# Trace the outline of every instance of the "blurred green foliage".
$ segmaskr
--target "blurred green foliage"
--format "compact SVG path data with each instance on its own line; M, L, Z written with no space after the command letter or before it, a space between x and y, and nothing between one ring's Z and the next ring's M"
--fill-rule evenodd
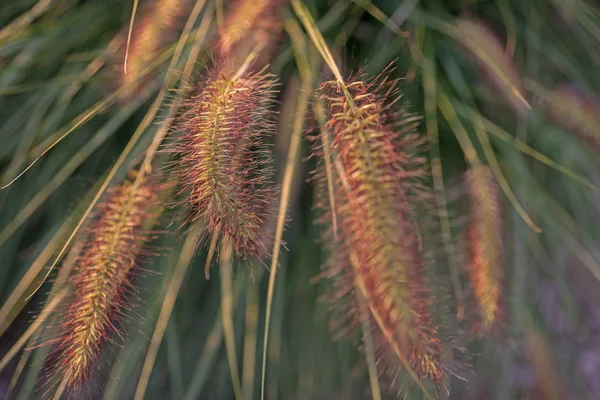
M442 250L431 270L448 315L456 346L467 348L466 364L448 384L451 399L592 399L600 397L600 346L597 339L600 327L600 229L600 152L551 120L544 108L546 91L565 83L592 97L600 91L600 7L594 1L506 0L304 0L345 73L363 68L372 77L394 62L394 76L407 78L401 82L402 102L424 117L420 132L440 137L430 143L432 161L439 155L445 200L438 211L442 224L446 217L456 255ZM140 159L169 113L170 93L158 104L157 113L135 143L130 142L156 97L175 45L166 48L151 82L127 103L115 102L115 78L121 71L124 53L108 43L127 31L134 1L101 0L11 0L0 3L0 167L2 184L7 184L57 140L62 139L11 185L0 192L0 359L6 356L40 311L55 280L48 279L31 299L27 297L38 285L126 146L133 146L111 181L120 182ZM295 165L286 232L274 292L266 374L266 399L370 399L366 359L360 345L360 334L333 341L328 310L320 299L330 289L327 281L316 279L326 256L320 245L313 186L306 182L314 166L308 141L303 139ZM210 281L204 280L205 249L198 250L183 281L152 370L145 399L234 398L221 318L222 287L216 265ZM467 321L454 318L470 295L465 270L464 218L468 211L461 177L467 165L459 139L471 141L480 160L497 164L520 205L543 232L534 233L503 194L506 254L504 295L507 319L502 333L483 339L474 339ZM128 333L125 345L107 353L103 367L85 393L85 398L133 398L148 345L185 241L177 225L169 225L154 245L164 254L143 265L150 272L140 281L138 306L123 330ZM233 276L232 321L240 375L246 399L259 398L268 270L254 261L241 261ZM281 80L279 132L274 145L278 176L281 183L296 114L301 106L303 85L291 45L302 45L318 80L327 76L307 34L302 44L294 43L285 34L270 68ZM503 92L491 65L478 63L453 29L458 20L467 17L480 21L496 34L510 61L495 60L501 68L512 68L531 109L515 107ZM42 397L43 359L48 347L34 347L41 339L36 332L8 362L0 361L0 398L31 399ZM179 77L195 45L200 50L196 76L210 63L210 43L216 31L216 19L211 19L206 43L195 44L191 34L173 71ZM194 27L223 2L208 0ZM587 112L600 116L598 99ZM282 17L296 20L287 4ZM309 118L302 131L317 125ZM172 211L166 211L164 223L172 219ZM25 280L24 290L10 297ZM180 86L169 78L168 89ZM600 121L593 133L600 139ZM421 398L414 390L409 398Z

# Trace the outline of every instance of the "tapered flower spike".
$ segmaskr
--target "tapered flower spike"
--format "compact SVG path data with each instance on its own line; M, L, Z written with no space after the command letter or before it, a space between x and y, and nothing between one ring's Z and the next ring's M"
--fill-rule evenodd
M558 125L564 128L579 139L593 147L596 151L600 152L600 100L590 95L586 96L582 90L570 85L561 85L552 91L543 90L540 97L543 109L548 118Z
M418 118L392 110L398 98L394 82L387 82L384 76L372 81L365 81L359 76L349 81L346 93L336 81L323 83L319 89L328 104L330 118L326 124L331 136L331 148L335 193L336 214L338 233L328 235L334 251L328 264L329 275L337 275L340 279L336 296L341 297L357 289L368 306L380 359L387 361L395 359L393 364L411 368L420 381L427 379L438 385L443 384L445 369L441 362L440 345L437 328L430 313L431 299L423 269L425 264L421 254L420 239L414 216L414 200L423 186L418 179L425 175L424 160L418 153L422 141L415 131ZM350 307L345 314L354 313L354 318L360 318L355 307Z
M264 225L265 218L273 204L274 189L271 185L272 169L271 151L264 143L264 139L275 133L275 129L272 106L275 93L273 76L262 72L239 71L235 74L226 72L218 64L206 79L191 90L192 95L183 101L184 111L174 126L181 134L168 149L177 156L174 170L179 176L182 186L180 194L190 222L203 219L207 225L207 236L212 236L214 240L231 240L238 257L261 256L267 253L268 231Z
M525 96L521 83L521 77L518 69L498 37L489 27L479 20L462 18L458 20L451 33L469 52L491 85L515 110L523 112L532 109Z
M466 175L466 183L470 201L470 213L469 234L470 258L469 269L470 279L477 305L480 330L484 333L489 331L500 323L502 311L501 306L502 291L503 263L502 221L501 210L497 187L490 169L482 164L471 168Z
M220 30L216 51L220 58L243 60L255 46L260 46L263 53L268 54L275 43L282 26L280 11L283 0L236 0L231 3L223 26ZM264 64L259 61L258 65Z
M67 302L58 335L48 343L54 347L48 359L52 379L65 383L67 387L79 389L99 367L103 346L108 342L113 342L122 336L117 327L120 320L132 306L126 295L134 289L130 278L136 267L136 262L144 245L151 238L146 226L158 198L157 187L147 181L133 192L133 181L127 181L108 192L106 200L98 206L98 219L92 223L90 234L83 251L76 263L75 272L72 278L74 293Z
M141 12L140 20L133 27L131 39L127 55L122 53L118 69L119 77L118 87L125 89L120 99L127 101L132 95L136 94L147 79L143 74L148 67L154 62L161 51L175 32L178 19L185 11L188 0L155 0L152 4ZM124 48L123 53L128 50Z

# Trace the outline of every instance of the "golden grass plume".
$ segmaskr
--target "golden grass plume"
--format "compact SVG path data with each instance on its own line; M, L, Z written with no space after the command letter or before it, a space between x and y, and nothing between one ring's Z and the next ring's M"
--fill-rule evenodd
M173 130L180 133L167 150L176 156L173 169L181 183L181 202L185 207L189 223L202 218L207 225L207 233L222 241L231 241L239 257L256 256L261 257L268 252L267 244L269 231L263 224L273 204L274 189L272 185L272 161L271 152L264 140L275 133L273 104L276 84L272 75L262 72L239 71L234 75L217 64L207 78L194 86L189 97L183 100L183 110Z
M404 109L396 111L395 103L399 100L395 81L389 82L384 75L368 82L359 75L349 80L346 91L335 81L323 83L318 89L328 104L329 118L326 126L331 136L331 155L333 168L335 207L332 211L337 221L338 231L326 233L331 253L325 274L336 276L335 297L347 299L341 302L347 306L358 291L368 306L379 358L398 371L409 365L419 380L428 380L437 385L442 383L446 373L441 361L439 333L430 311L432 300L424 270L425 263L421 253L420 237L414 214L414 202L422 188L421 178L426 175L425 159L419 154L424 140L415 131L419 118L408 114ZM344 312L344 319L361 319L356 306L349 306ZM316 151L320 156L325 153L317 147Z
M127 295L134 290L131 279L135 271L144 246L152 238L147 225L149 218L156 217L153 213L158 200L158 187L146 179L140 187L133 191L133 180L129 180L109 190L106 198L97 208L98 218L90 225L90 233L80 256L76 262L75 271L70 280L75 288L71 297L66 301L57 336L48 342L53 348L48 359L52 379L65 383L67 387L80 388L100 366L100 360L104 344L124 338L118 327L119 322L132 306Z
M466 184L470 202L470 216L468 236L470 251L469 274L471 284L477 304L479 328L481 332L488 332L501 321L502 311L501 305L503 268L504 259L503 253L501 205L495 180L491 171L486 165L472 166L466 174Z
M230 62L242 62L255 47L259 46L261 50L257 60L254 64L254 68L259 68L269 63L277 46L279 35L282 29L281 8L284 0L237 0L231 2L223 25L219 31L219 37L215 51L219 58L226 59Z
M591 95L586 95L584 91L572 85L566 85L564 84L551 91L544 90L540 98L544 112L549 119L558 125L564 128L580 140L590 145L600 153L600 101Z
M522 86L520 73L511 56L505 49L497 35L481 21L474 19L460 18L451 31L456 40L464 46L474 59L476 64L493 88L517 111L525 111L531 108L525 96Z
M180 17L188 7L189 0L155 0L142 10L138 21L134 24L127 57L124 56L127 49L123 45L123 51L120 55L120 61L118 69L118 88L124 89L121 99L125 102L138 92L151 75L142 76L146 69L155 61L161 50L170 43L177 28Z

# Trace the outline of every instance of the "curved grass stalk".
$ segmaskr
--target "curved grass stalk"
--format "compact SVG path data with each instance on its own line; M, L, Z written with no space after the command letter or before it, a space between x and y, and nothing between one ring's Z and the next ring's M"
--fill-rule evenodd
M87 239L87 237L74 245L65 259L47 298L44 303L42 310L48 305L50 301L64 286L75 265L76 260L79 256L83 249L84 244ZM31 355L35 349L35 345L38 341L45 330L42 328L35 333L29 340L29 346L25 348L9 384L9 386L5 394L7 398L9 398L17 383Z
M135 101L130 102L123 106L116 115L103 127L98 130L83 147L76 152L73 156L45 186L28 202L0 232L0 245L6 242L39 207L81 166L89 156L93 153L113 135L116 131L138 108L142 104L147 100L156 88L150 85L146 90L137 97Z
M22 176L38 161L51 150L77 129L89 121L100 112L116 102L120 95L131 86L132 86L138 81L135 81L121 88L81 113L73 119L63 128L51 135L43 142L32 150L33 155L31 156L32 160L21 172L7 183L3 184L0 189L5 189L11 185ZM170 56L171 49L167 49L157 59L140 73L139 79L142 78L160 65Z
M444 185L439 143L439 134L437 118L436 94L437 86L434 56L432 51L427 51L428 55L424 58L422 63L423 75L423 83L426 127L429 138L431 161L431 166L440 226L442 230L442 237L446 254L449 264L450 273L457 303L457 319L462 319L464 315L464 299L462 286L458 269L456 265L456 250L454 245L448 212Z
M507 55L502 49L498 39L479 21L464 18L459 20L456 24L448 28L447 33L456 40L461 43L480 60L482 69L489 77L492 83L496 88L516 110L531 111L531 106L527 100L519 83L519 77L518 72Z
M221 254L219 258L221 266L221 318L223 325L227 357L233 386L234 393L236 400L240 400L244 399L237 361L233 316L232 272L231 270L232 266L233 252L232 244L229 240L222 243L221 250Z
M351 3L345 0L338 0L317 23L319 29L324 32L330 29L337 20L342 17L345 12L349 9ZM293 50L291 46L281 51L278 56L274 58L272 70L275 71L280 71L283 65L287 63L293 59Z
M518 139L491 121L485 118L480 116L486 131L500 140L513 146L518 150L544 164L556 170L591 189L599 190L600 188L582 176L565 166L555 161L531 147L524 142ZM474 110L470 109L463 114L475 119L475 114L479 114Z
M304 53L306 49L303 37L297 35L293 28L287 31L293 39L292 43L303 82L297 112L293 124L292 131L284 173L276 227L270 269L265 316L265 328L263 342L261 381L261 400L265 399L265 385L269 330L278 262L290 195L291 195L291 187L296 166L304 122L313 89L313 79L310 64ZM291 25L286 22L286 30Z
M33 389L33 385L38 375L43 363L42 361L45 357L48 349L37 345L45 330L45 327L41 327L28 341L29 345L25 347L22 355L12 377L8 388L5 394L8 399L16 386L22 373L30 358L36 351L40 353L36 358L28 372L26 380L21 388L18 399L23 400ZM64 288L65 284L75 265L77 259L81 253L87 236L74 245L65 259L47 298L46 299L42 308L42 312L59 291ZM29 388L23 392L23 387Z
M40 99L40 100L33 108L31 116L26 123L18 145L15 150L14 156L10 161L9 165L6 167L4 175L11 175L16 170L20 169L20 164L35 139L35 133L40 127L43 117L50 107L55 95L55 91L52 90ZM9 197L7 192L4 199L0 203L0 211Z
M115 102L122 91L126 90L129 87L123 87L114 93L108 96L83 112L76 117L62 129L57 131L40 144L33 149L32 153L35 154L32 161L23 170L7 183L4 184L0 189L5 189L11 185L22 176L47 153L61 142L74 131L89 121L97 114ZM147 74L163 62L163 59L157 59L155 63L146 68L140 76L140 78ZM168 56L168 52L165 52L164 56ZM65 127L71 125L68 129Z
M36 19L40 17L43 13L47 11L48 7L52 4L53 0L39 0L30 10L24 13L9 24L0 30L0 45L6 40L11 37L16 37L18 33L24 29L32 23Z
M68 381L67 379L63 379L59 385L53 397L53 400L60 400L61 397L66 389L68 385Z
M508 1L506 0L496 0L498 4L498 7L505 25L507 27L506 31L507 35L507 41L505 51L506 55L511 58L513 57L516 49L517 40L516 29L516 23L514 15L510 12Z
M355 3L361 7L385 26L398 36L403 37L409 37L409 32L403 30L390 18L380 9L369 0L351 0Z
M135 390L134 400L142 400L145 394L160 345L164 336L165 330L174 307L176 299L196 249L196 235L199 235L204 228L201 224L195 224L187 236L172 276L169 281L157 320L146 355L139 380Z
M92 198L92 194L97 189L95 185L77 205L71 214L53 235L16 286L0 309L0 335L1 337L18 313L20 312L27 302L25 301L20 302L28 289L32 286L35 280L40 274L48 262L55 253L57 248L67 235L67 233L72 227L77 216L81 211L86 203ZM98 181L97 186L100 186Z
M323 156L325 164L325 170L327 178L327 185L330 210L331 210L332 224L334 239L337 239L338 232L337 215L334 211L336 208L335 194L333 186L332 171L331 158L330 135L326 123L326 114L324 100L315 96L315 100L313 102L313 109L319 125L321 140L323 144Z
M190 381L190 385L184 395L183 400L193 400L198 399L206 381L209 379L211 370L216 357L221 347L224 335L223 330L223 324L220 317L221 313L217 311L217 315L210 331L204 343L204 346L196 364L194 373ZM232 306L235 307L240 299L241 291L243 288L245 281L241 279L237 279L233 285Z
M377 365L373 340L370 329L369 318L369 311L366 302L360 293L357 291L356 295L360 310L361 316L361 325L365 346L365 350L368 368L369 379L371 390L372 400L382 400L380 385L379 384L379 375L377 369Z
M525 211L518 202L511 188L502 171L488 137L481 116L477 113L473 113L472 116L474 129L477 137L482 147L489 164L495 177L503 191L517 212L534 232L540 233L541 229L529 218Z
M19 338L2 359L0 359L0 372L5 368L12 359L45 322L57 306L67 294L69 290L63 289L52 299L28 328Z
M50 116L44 119L42 132L45 132L58 122L64 114L64 108L80 90L85 82L92 78L104 65L109 57L116 52L122 41L121 36L117 35L108 44L101 54L95 57L86 67L84 71L77 75L75 79L71 77L65 78L57 78L57 81L66 79L65 83L70 83L69 87L59 98L55 107L56 111ZM14 176L25 161L25 154L17 154L12 160L10 165L3 174L3 181L5 177ZM56 138L56 134L61 132L58 131L46 139L43 144L38 144L37 148L45 148L51 144ZM21 89L27 89L21 85ZM34 116L39 112L35 111ZM34 86L39 86L37 82ZM26 83L25 86L31 86Z
M259 304L258 285L248 284L246 291L246 306L244 332L242 382L242 391L245 400L253 400L256 356L256 348L258 340L257 332L258 328ZM258 276L255 281L259 283L262 276L262 270L259 268L253 268L253 271L257 271Z
M63 107L65 107L80 90L85 82L92 78L104 65L111 55L115 53L121 44L122 40L121 36L117 35L110 41L104 50L89 63L83 72L78 75L74 81L69 77L71 85L58 100L56 107L57 110L50 119L50 116L44 120L44 129L49 129L48 126L52 126L58 122L64 113ZM30 153L29 159L32 159L31 153L39 155L62 135L60 130L47 137L43 142L38 144ZM13 176L12 170L7 170L3 175L3 182L7 176ZM18 164L20 166L25 160Z
M452 128L457 138L470 165L476 166L481 163L464 127L461 123L457 115L455 110L447 96L440 90L438 93L438 107ZM493 157L487 160L492 164L492 169L503 191L514 208L519 215L535 233L540 233L540 229L527 214L516 198L500 169L494 154L491 146L484 150L487 156ZM492 154L488 154L491 150ZM484 140L482 137L480 140Z
M549 213L540 213L550 227L558 236L562 238L565 243L580 260L598 281L600 281L600 264L585 246L578 240L576 235L577 231L577 227L576 223L568 213L553 199L549 196L541 195L549 205L548 209ZM557 216L562 220L562 225L556 222L555 218L548 215Z
M139 0L134 0L132 12L129 25L126 44L126 48L123 66L123 73L127 75L127 64L132 33L135 19L137 12L137 11Z

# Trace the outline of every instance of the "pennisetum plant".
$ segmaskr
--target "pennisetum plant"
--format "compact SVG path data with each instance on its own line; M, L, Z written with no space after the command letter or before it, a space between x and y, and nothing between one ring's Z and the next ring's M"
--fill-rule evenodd
M367 305L369 318L376 327L373 334L380 359L415 373L419 382L429 380L436 385L443 384L445 369L441 361L439 334L430 309L432 299L424 272L425 261L421 252L419 232L415 218L416 198L421 196L422 184L419 179L425 175L424 158L418 153L423 141L414 129L418 119L403 111L393 111L399 96L395 87L397 81L388 81L386 74L369 81L360 76L354 77L342 86L336 81L325 82L318 89L328 104L328 118L326 126L330 136L330 150L334 191L335 207L329 215L335 216L337 231L330 229L333 253L329 266L343 281L335 286L340 291L335 297L359 294ZM354 318L361 319L361 315L355 311Z
M486 333L499 324L501 320L502 310L501 306L502 290L503 266L504 261L503 252L501 203L498 194L498 189L492 173L486 165L473 165L466 175L466 183L470 204L468 242L470 250L469 271L470 280L477 306L479 332Z
M235 72L218 62L208 76L193 87L189 96L182 103L184 108L173 130L182 134L167 148L177 157L173 171L179 177L181 184L180 193L188 222L194 222L201 219L206 223L206 233L212 236L211 250L216 245L216 241L230 242L239 257L263 256L267 253L268 232L263 223L273 203L272 171L270 150L263 140L274 134L275 130L272 107L276 84L272 75L263 71L251 72L247 71L248 63ZM206 277L209 276L207 263Z
M96 381L104 398L257 398L259 375L261 398L362 398L367 380L374 400L384 399L380 385L389 384L399 397L591 397L581 361L566 375L556 360L577 361L576 346L556 347L570 331L578 331L588 314L577 313L577 330L568 315L580 303L591 276L600 277L594 222L597 216L597 159L594 150L600 151L600 102L592 89L597 85L598 7L591 0L579 0L572 14L557 0L524 5L509 1L439 2L388 1L382 11L373 2L315 0L0 1L0 398L96 397ZM170 257L153 261L148 247L157 245L155 228L164 200L176 186L180 224L167 229L187 231L182 247L166 237L160 248L173 248ZM374 79L341 74L328 45L351 51L351 57L372 70L391 58L415 81L411 91L392 78L388 69ZM166 272L145 285L158 285L137 337L124 340L130 319L136 319L141 267ZM459 345L485 337L474 389L458 382L458 370L466 363ZM304 178L303 127L311 107L320 128L313 138L314 179L296 187L296 178ZM500 189L516 212L538 234L540 231L516 199L538 212L536 216L550 229L534 236L517 219L508 232ZM84 176L98 181L77 207L65 212L64 199L78 189L73 176ZM470 308L463 313L463 282L454 265L455 247L465 246L465 284L470 285ZM140 173L110 187L125 162L137 156L145 158ZM298 189L299 199L307 200L320 183L319 229L303 223L312 219L311 205L301 200L290 207ZM197 248L206 245L205 277L218 251L219 284L204 281ZM359 356L349 348L355 343L332 344L325 325L333 325L335 335L361 336ZM437 234L429 225L435 195L446 254L436 252ZM283 139L276 158L282 174L274 179L271 146L277 120ZM109 68L111 95L94 88L103 78L101 72L117 52L119 69ZM454 235L457 209L464 203L468 220L464 235ZM550 138L538 113L571 134ZM474 316L478 337L462 334L463 315ZM245 277L234 277L231 265L253 257L241 274L251 274L254 286ZM335 311L330 317L315 298L326 290ZM457 304L442 300L446 279L452 279ZM40 315L23 330L32 303L42 300ZM291 95L282 97L281 115L276 115L279 76ZM212 65L188 86L199 58ZM513 371L528 368L537 381L513 379ZM106 44L107 35L131 12L129 23ZM317 72L324 60L334 79L323 82ZM253 267L271 260L268 282ZM465 197L445 184L464 178ZM153 171L167 172L168 187L157 184ZM52 289L43 296L55 266L61 265ZM419 132L423 104L429 142ZM326 247L326 260L313 238L318 230ZM325 285L310 286L309 279L320 271ZM169 63L159 92L158 82L150 82ZM289 257L280 255L283 239L290 245ZM588 354L593 351L593 339L579 351ZM517 333L508 341L491 333ZM386 46L370 46L397 34ZM107 354L122 343L116 358ZM170 104L165 93L178 93ZM577 284L577 293L569 293L569 285Z
M397 376L400 370L405 371L426 397L433 398L424 382L431 382L435 388L444 386L446 367L442 362L439 329L431 314L432 298L424 270L425 265L415 213L415 202L423 188L421 179L426 173L424 165L425 160L418 152L423 142L415 130L416 118L394 110L399 99L395 81L389 81L385 72L379 77L369 81L359 75L348 80L343 78L328 48L306 8L297 1L293 1L292 5L336 79L322 84L318 90L327 103L328 113L326 125L327 130L322 145L326 163L331 165L326 174L330 187L332 224L334 228L332 238L336 252L334 262L342 257L342 265L332 267L349 285L339 284L341 298L356 291L358 303L364 303L367 313L354 312L354 318L369 320L375 328L373 333L375 350L386 366L378 371L391 370Z
M133 306L129 296L135 289L132 279L139 271L138 263L144 252L144 247L148 241L152 239L148 224L157 216L156 209L159 187L147 179L138 188L134 188L132 178L108 191L106 199L96 207L97 219L90 225L90 231L82 252L75 264L75 271L69 280L73 287L73 293L65 301L57 336L47 342L53 347L48 359L50 374L49 386L59 385L59 393L68 388L79 390L100 366L103 347L110 342L117 342L123 335L119 328L119 323Z

